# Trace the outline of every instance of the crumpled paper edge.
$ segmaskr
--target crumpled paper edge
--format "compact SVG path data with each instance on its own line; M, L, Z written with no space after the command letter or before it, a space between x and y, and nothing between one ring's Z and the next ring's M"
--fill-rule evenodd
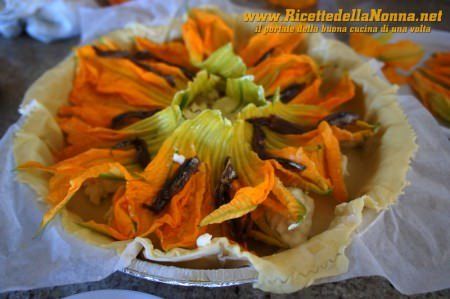
M386 209L400 195L406 183L405 178L410 160L416 149L414 133L395 99L395 88L376 77L371 68L362 62L356 54L346 46L336 41L327 40L318 34L308 36L309 51L312 56L324 61L339 61L339 65L349 70L353 79L362 86L367 96L365 100L369 113L380 117L380 121L386 130L381 138L382 144L388 148L393 157L384 155L381 168L368 188L368 195L337 206L335 212L337 216L327 231L315 236L300 246L271 256L260 258L248 252L244 252L236 245L232 245L224 238L215 238L210 246L193 250L175 249L165 253L154 249L149 239L138 238L130 242L124 252L129 263L139 252L144 247L144 255L151 260L169 259L184 260L192 255L207 254L219 246L231 255L248 259L258 272L258 280L254 285L262 290L280 293L293 292L311 284L314 280L343 273L348 270L348 260L345 256L344 251L361 221L364 206L377 210ZM24 107L34 98L43 105L38 109L29 109L27 116L28 122L37 122L40 118L32 116L46 108L51 115L55 115L58 107L65 101L70 90L75 66L73 57L69 57L54 69L43 75L30 89L25 96ZM14 142L14 152L17 165L29 160L28 152L33 152L33 142L36 149L55 146L56 133L45 141L24 126L18 132ZM156 32L164 28L149 29L141 26L132 26L126 29L115 32L107 36L124 44L131 40L129 35L162 36ZM31 179L18 175L17 180L28 184L39 193L46 188ZM396 143L394 138L402 135L406 139ZM25 142L25 137L35 136L34 141ZM51 118L44 120L51 123ZM26 151L22 150L26 143ZM400 167L391 167L396 164ZM333 51L328 50L333 46Z

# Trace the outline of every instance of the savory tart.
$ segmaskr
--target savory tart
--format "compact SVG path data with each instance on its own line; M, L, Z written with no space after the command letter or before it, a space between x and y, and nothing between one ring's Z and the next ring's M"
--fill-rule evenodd
M257 287L274 292L292 292L310 284L316 279L346 272L348 262L344 253L366 210L381 211L394 202L402 190L409 162L415 148L414 135L395 99L395 88L376 77L371 69L350 49L338 42L326 40L320 35L290 34L252 34L251 26L239 22L237 18L210 10L192 9L181 27L181 38L162 42L160 37L167 27L150 28L136 25L110 34L91 44L76 48L73 55L40 78L26 94L22 109L27 117L14 143L19 180L30 185L50 205L42 220L41 231L60 213L67 230L97 244L134 248L135 257L142 249L142 258L167 262L196 261L207 256L228 256L251 264L258 273Z

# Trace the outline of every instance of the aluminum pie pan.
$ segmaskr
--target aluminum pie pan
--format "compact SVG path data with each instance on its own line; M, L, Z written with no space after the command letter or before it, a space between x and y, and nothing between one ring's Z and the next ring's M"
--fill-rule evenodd
M252 283L256 281L257 277L257 272L253 267L248 266L237 268L205 269L190 269L164 265L138 259L134 259L128 267L121 270L123 272L132 276L146 280L156 282L172 285L185 286L191 286L212 288L233 286Z

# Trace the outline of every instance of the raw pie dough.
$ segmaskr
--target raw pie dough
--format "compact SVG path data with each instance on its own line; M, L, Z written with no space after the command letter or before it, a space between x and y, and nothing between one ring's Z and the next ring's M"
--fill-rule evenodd
M155 249L149 239L140 238L127 242L115 242L111 243L110 239L75 224L74 220L76 216L66 210L62 212L62 220L66 229L84 239L99 245L116 247L121 253L124 261L130 263L143 248L145 258L156 261L175 262L206 259L219 256L220 259L249 262L259 274L254 286L265 291L281 293L293 292L312 284L317 279L342 274L348 270L348 261L344 252L361 223L364 214L368 214L369 222L384 209L395 203L406 183L405 179L410 160L416 150L415 135L396 100L396 87L376 76L375 72L368 63L364 63L354 51L344 44L334 40L328 40L319 34L308 34L306 40L306 52L321 64L332 64L343 70L347 70L354 81L359 87L359 98L364 105L354 108L363 115L364 120L381 124L380 132L368 142L360 153L351 154L349 168L350 174L346 181L353 199L347 203L342 203L335 207L334 218L326 223L327 229L313 229L314 236L299 246L270 256L260 257L242 250L239 246L230 244L226 238L215 238L208 244L194 250L176 249L165 252ZM14 141L14 152L17 165L32 160L48 165L53 164L52 152L62 147L63 136L54 118L59 107L67 101L75 71L75 59L71 55L54 68L48 71L33 84L25 95L20 111L26 118ZM145 27L141 25L134 25L112 33L107 36L124 47L130 44L133 36L143 36L159 42L168 27ZM35 190L41 200L45 197L48 190L48 177L45 173L17 172L18 181L25 183ZM228 15L225 19L233 28L240 27L237 31L238 43L245 41L252 32L251 25L239 23L236 18Z

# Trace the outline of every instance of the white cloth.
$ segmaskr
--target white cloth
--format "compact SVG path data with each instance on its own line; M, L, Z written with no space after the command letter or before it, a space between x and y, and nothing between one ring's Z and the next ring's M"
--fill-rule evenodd
M90 7L81 9L80 13L81 33L81 42L86 43L91 41L98 37L111 31L123 28L128 24L135 23L139 23L150 26L156 26L166 24L174 17L178 17L186 12L186 7L193 7L203 5L213 5L221 8L224 12L231 13L241 11L242 7L229 3L231 2L220 0L162 0L157 1L149 0L136 0L134 1L126 2L120 5L101 8L96 8Z
M7 38L11 38L20 35L24 28L30 36L40 41L47 43L56 40L72 37L80 34L79 12L78 11L80 7L97 7L95 0L56 0L52 1L46 0L2 0L0 3L0 34Z

